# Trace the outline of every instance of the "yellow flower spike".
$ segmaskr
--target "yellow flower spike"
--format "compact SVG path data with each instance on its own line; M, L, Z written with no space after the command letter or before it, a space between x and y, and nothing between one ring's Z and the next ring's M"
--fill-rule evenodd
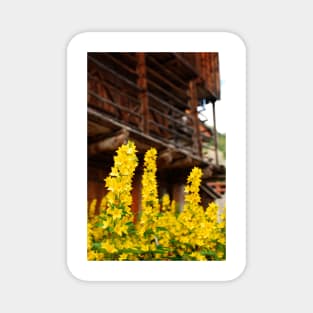
M134 173L138 163L135 144L130 141L127 144L123 145L117 150L117 154L114 158L114 165L111 169L109 176L105 180L105 185L109 191L107 195L107 200L109 204L116 206L122 207L126 210L130 207L132 200L131 194L132 186L131 186Z
M164 194L162 198L162 210L163 212L171 210L170 209L170 198L168 194Z
M175 213L177 209L176 206L176 201L174 200L172 200L171 205L171 212L174 213Z
M151 148L145 153L144 160L144 170L141 181L142 183L142 209L140 218L137 224L137 233L142 234L141 239L141 245L145 246L148 245L149 247L149 243L156 238L159 239L156 236L158 216L160 212L160 206L158 196L157 183L156 174L157 168L156 163L157 155L157 151L155 148ZM150 252L153 248L150 244Z
M199 167L194 167L191 172L187 180L187 184L185 188L185 202L188 206L188 204L191 206L197 205L200 203L201 199L199 195L201 181L202 171Z
M157 155L157 151L155 148L151 148L145 153L144 160L144 172L142 178L142 206L143 210L150 207L155 211L159 211L159 206L157 186L156 173L157 169L156 164Z
M133 248L135 240L130 241L128 231L128 226L133 222L134 218L131 208L132 198L131 194L132 186L132 181L138 161L136 154L136 148L134 143L130 141L127 144L123 145L118 149L114 158L114 164L109 175L105 179L105 186L108 191L100 206L100 215L96 218L92 220L92 225L88 231L89 236L88 247L98 254L97 258L109 260L118 259L119 251L124 249L127 244L129 248ZM107 252L101 256L99 252L100 247Z

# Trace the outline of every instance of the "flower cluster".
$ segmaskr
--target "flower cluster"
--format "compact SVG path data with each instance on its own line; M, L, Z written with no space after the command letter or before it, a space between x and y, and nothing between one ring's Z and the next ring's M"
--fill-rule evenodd
M201 199L199 194L202 172L200 168L193 168L187 180L185 188L185 202L182 212L177 212L175 201L170 199L169 194L164 194L160 202L158 195L158 187L156 174L157 170L156 162L157 156L157 150L152 148L147 151L144 158L144 171L142 176L141 205L141 210L138 221L134 225L134 217L130 208L132 201L131 193L132 187L132 179L137 165L136 148L133 142L129 142L118 149L110 175L104 181L109 193L102 199L97 212L97 204L95 200L90 203L88 213L88 260L224 260L226 256L226 212L220 210L215 203L211 203L206 210L200 205Z
M141 212L137 226L137 231L140 239L140 243L141 257L144 259L149 259L154 258L154 254L156 253L159 243L158 242L158 235L157 222L160 211L160 206L158 197L157 180L156 176L157 168L156 163L157 155L157 151L155 148L151 148L145 153L144 160L144 171L142 177L142 193L141 191L142 199L141 203L142 205Z
M136 148L134 142L129 142L125 145L123 145L118 149L114 160L114 164L109 175L105 180L105 185L109 191L106 196L102 201L100 207L100 214L95 217L93 208L94 202L90 204L88 227L88 260L113 260L118 259L122 260L127 258L129 250L134 244L135 238L131 235L134 230L134 225L133 223L134 217L130 207L132 202L131 189L132 191L132 181L138 162L136 154Z

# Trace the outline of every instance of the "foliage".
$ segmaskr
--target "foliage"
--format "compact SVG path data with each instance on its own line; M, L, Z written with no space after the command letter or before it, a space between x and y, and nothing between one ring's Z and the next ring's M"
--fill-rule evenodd
M93 200L89 205L88 218L88 260L199 260L203 261L210 260L224 260L226 256L226 237L225 210L221 215L216 204L211 203L206 210L200 205L201 200L199 194L202 172L198 167L193 168L187 180L185 191L185 203L182 212L177 213L176 204L166 193L159 202L156 174L157 169L156 165L157 151L153 147L146 152L144 160L144 170L142 178L142 209L138 221L134 224L134 216L131 210L132 196L131 198L132 180L138 161L136 155L136 146L130 141L118 149L114 160L114 164L109 175L105 180L105 185L108 190L107 194L102 200L99 206L100 213L96 215L97 201Z
M218 133L218 148L223 154L225 160L226 158L226 134Z

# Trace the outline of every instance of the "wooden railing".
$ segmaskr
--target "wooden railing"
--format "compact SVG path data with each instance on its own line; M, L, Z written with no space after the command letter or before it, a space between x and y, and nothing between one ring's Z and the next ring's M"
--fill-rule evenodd
M156 70L156 66L163 66L150 56L149 61L154 67L145 66L145 57L141 52L136 55L127 55L129 64L113 54L104 54L103 56L95 54L88 55L88 105L122 124L141 131L146 135L154 137L164 142L189 151L193 154L201 157L201 143L205 136L201 131L196 110L197 101L196 85L192 82L187 80L183 81L176 77L174 72L166 77L163 71L163 76ZM186 58L180 53L174 54L192 73L195 66L191 59ZM194 70L194 76L198 72Z

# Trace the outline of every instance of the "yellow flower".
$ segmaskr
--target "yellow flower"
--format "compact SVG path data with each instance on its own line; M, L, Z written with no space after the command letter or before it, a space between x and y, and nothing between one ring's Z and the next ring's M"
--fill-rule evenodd
M117 252L117 250L114 246L114 245L108 242L104 242L101 244L101 248L105 249L108 253L113 253Z
M157 152L155 148L151 148L145 153L144 162L144 172L142 178L142 206L143 210L150 207L155 211L159 211L159 206L157 186L156 173L157 169L156 164Z
M123 225L117 224L114 229L115 232L120 236L124 235L123 234L123 233L127 234L127 229L128 229L126 225L125 224Z
M217 253L217 257L220 259L222 259L224 255L225 254L221 251L218 251Z
M163 213L164 211L168 211L170 208L170 198L168 194L164 194L162 198L162 209Z
M102 239L103 235L103 229L98 227L94 227L93 231L92 229L92 234L95 240L98 241Z
M218 242L224 245L226 244L226 239L223 235L222 237L218 239Z
M120 219L122 215L122 210L117 208L113 208L115 209L108 209L108 214L110 214L112 216L113 220Z
M119 257L119 259L120 261L125 260L127 260L128 256L128 254L124 253L122 253Z
M198 252L192 252L190 255L190 257L194 258L199 261L206 261L206 260L205 256Z
M119 176L118 168L114 167L112 167L111 170L110 176L115 177Z
M199 193L201 181L202 171L200 168L194 167L191 172L187 180L187 185L185 188L185 194L186 192L185 199L185 203L190 204L188 205L193 206L199 204L201 200L200 197Z
M93 261L97 259L97 252L91 250L90 252L89 250L87 256L88 260L89 261Z
M102 228L104 229L108 228L110 225L110 221L108 220L104 220L103 222L102 220L102 225L103 223Z

